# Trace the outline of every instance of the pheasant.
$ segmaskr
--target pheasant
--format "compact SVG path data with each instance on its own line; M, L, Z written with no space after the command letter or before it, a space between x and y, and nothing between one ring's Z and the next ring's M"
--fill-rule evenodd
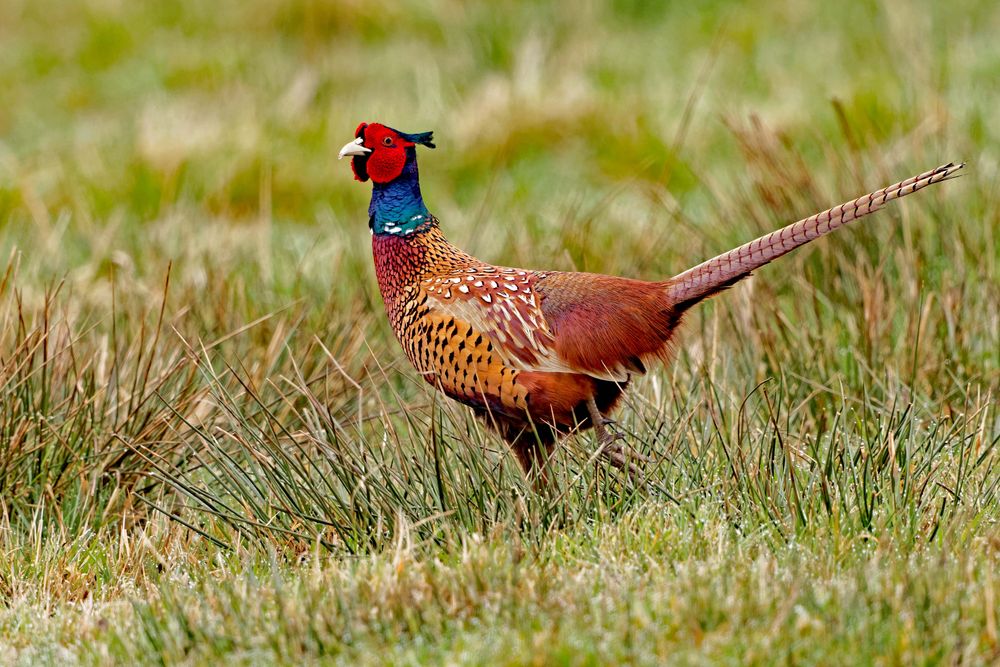
M495 266L477 259L449 242L421 199L415 146L434 148L432 132L408 134L377 123L361 123L353 140L340 149L339 158L349 156L356 180L373 182L369 219L377 280L391 326L410 362L425 380L453 399L467 405L508 443L527 476L546 485L545 464L559 436L581 429L596 429L601 454L620 467L633 466L608 419L633 377L644 374L652 361L669 362L672 338L684 314L697 303L729 287L762 266L800 246L883 207L887 203L955 175L965 164L950 163L807 218L704 262L665 281L653 282L589 273L532 270Z

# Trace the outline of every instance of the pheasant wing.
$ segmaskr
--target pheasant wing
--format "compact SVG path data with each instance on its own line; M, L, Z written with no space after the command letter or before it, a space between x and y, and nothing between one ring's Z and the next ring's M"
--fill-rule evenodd
M585 374L595 378L619 382L627 381L631 375L644 372L643 359L649 356L661 356L675 322L670 313L661 284L584 273L538 272L482 265L426 279L422 286L436 309L468 323L489 338L509 366L523 371Z
M490 339L497 351L511 367L521 370L543 370L557 372L575 372L572 368L561 362L554 353L555 343L554 335L541 309L535 287L545 274L522 270L483 265L429 278L422 283L422 287L436 310L466 322Z

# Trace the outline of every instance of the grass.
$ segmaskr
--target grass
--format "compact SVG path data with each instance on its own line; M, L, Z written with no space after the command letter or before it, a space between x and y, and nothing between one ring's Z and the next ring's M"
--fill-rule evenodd
M534 4L251 2L38 2L0 4L0 510L0 661L17 664L390 663L506 664L703 663L990 664L998 660L1000 306L997 87L1000 9L988 2L776 3L763 7L628 2L586 3L574 11ZM382 120L407 131L435 130L439 149L420 154L425 197L455 243L500 264L664 277L777 226L950 160L968 160L967 176L917 195L778 263L691 314L674 364L637 382L619 418L631 445L653 458L640 485L592 462L592 437L570 438L558 452L555 498L533 494L502 444L461 407L436 397L409 369L381 313L365 226L366 192L332 156L360 121Z

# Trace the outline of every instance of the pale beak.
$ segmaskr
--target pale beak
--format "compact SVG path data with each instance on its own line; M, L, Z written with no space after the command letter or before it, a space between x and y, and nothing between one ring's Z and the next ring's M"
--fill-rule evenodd
M371 152L371 150L363 146L363 137L358 137L358 138L346 144L338 153L338 160L346 156L350 156L351 157L364 155Z

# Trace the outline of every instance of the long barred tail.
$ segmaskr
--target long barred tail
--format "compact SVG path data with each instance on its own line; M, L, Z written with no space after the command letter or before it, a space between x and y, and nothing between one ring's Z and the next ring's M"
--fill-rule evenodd
M670 279L666 284L667 293L677 309L682 310L748 276L751 272L798 247L883 207L886 203L952 177L966 165L950 163L840 205L787 226L704 262Z

